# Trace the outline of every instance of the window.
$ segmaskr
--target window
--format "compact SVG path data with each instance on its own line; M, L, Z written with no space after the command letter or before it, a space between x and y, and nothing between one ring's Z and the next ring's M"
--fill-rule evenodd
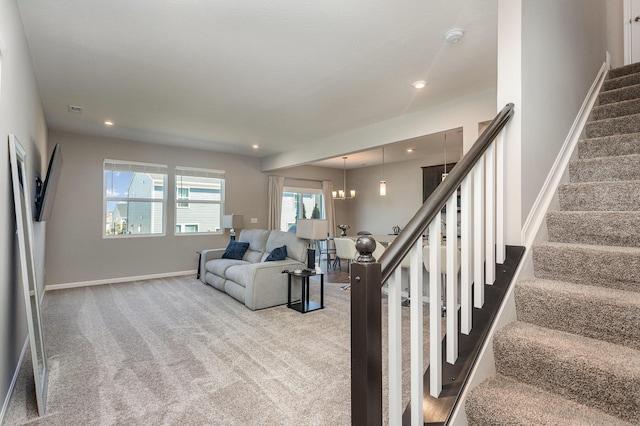
M164 189L166 187L168 168L164 165L160 165L112 160L105 160L103 168L104 176L104 214L105 226L104 236L111 237L131 235L164 235L164 215L166 196Z
M302 218L306 219L319 218L325 218L324 199L321 189L305 188L285 187L283 193L280 230L287 231L291 229L295 224L297 219Z
M189 199L189 188L184 188L180 187L182 188L177 188L177 198L180 199ZM179 208L187 208L189 207L189 203L179 202L177 204L178 209Z
M176 216L176 234L192 234L221 233L221 215L224 196L224 171L176 167L175 172Z

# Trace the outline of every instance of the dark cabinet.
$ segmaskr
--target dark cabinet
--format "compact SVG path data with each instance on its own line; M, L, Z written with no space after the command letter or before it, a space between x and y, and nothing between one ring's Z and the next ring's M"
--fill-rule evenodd
M422 167L423 173L423 202L426 200L440 183L442 180L442 175L445 169L445 165L443 164L434 166ZM447 163L446 169L449 173L456 163Z

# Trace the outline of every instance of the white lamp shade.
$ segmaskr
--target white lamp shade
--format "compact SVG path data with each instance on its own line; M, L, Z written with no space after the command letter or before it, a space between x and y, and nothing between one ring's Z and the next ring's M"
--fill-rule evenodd
M315 219L298 219L296 229L296 237L312 240L323 240L327 238L328 228L328 224L327 220Z
M243 215L229 214L231 215L224 215L222 222L222 227L226 229L234 229L232 228L240 229L244 227L244 222Z

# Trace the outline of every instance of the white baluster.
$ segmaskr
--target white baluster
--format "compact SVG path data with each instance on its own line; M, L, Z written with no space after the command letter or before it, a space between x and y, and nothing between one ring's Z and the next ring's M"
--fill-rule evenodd
M484 156L478 162L474 168L474 206L473 204L474 212L474 279L474 307L478 308L482 308L484 301L484 263L485 259L484 254L484 181Z
M485 221L486 225L485 236L485 252L486 260L485 271L486 277L485 282L491 286L495 281L495 205L495 145L491 144L488 148L485 154L486 160L486 193L485 200L486 198L485 208L486 214Z
M502 130L495 141L496 147L496 262L503 265L506 259L505 234L505 204L504 202L505 186L504 178L506 165L504 159L504 139L505 131Z
M473 309L472 304L473 262L473 255L472 246L473 242L472 225L472 214L473 180L471 172L463 181L461 187L461 242L461 332L468 335L472 328L472 313Z
M429 258L425 259L429 265L429 299L430 335L430 395L437 398L442 390L442 345L441 338L442 334L441 309L441 301L442 297L441 284L441 252L440 248L441 244L440 238L441 232L441 213L438 213L429 226Z
M411 328L411 416L412 424L423 424L423 407L424 387L423 383L424 369L424 352L423 313L422 295L423 291L422 268L422 241L420 237L415 243L409 254L410 258L410 292L412 299L410 306Z
M446 282L446 305L447 307L446 324L447 363L454 364L458 356L458 264L457 254L458 250L457 235L457 191L452 194L447 202L446 207L446 232L447 236L446 249L446 263L447 267Z
M402 343L401 290L401 269L400 265L393 273L388 281L388 328L389 362L389 425L402 424L403 405L402 407Z

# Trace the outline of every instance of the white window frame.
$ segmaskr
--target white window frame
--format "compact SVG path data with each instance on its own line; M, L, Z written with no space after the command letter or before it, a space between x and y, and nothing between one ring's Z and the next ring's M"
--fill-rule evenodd
M221 235L225 232L222 226L222 216L224 215L226 179L224 170L197 168L182 166L176 166L174 170L174 188L173 193L175 194L174 207L174 236L181 236L214 235ZM188 209L189 207L179 205L185 203L192 204L210 204L219 205L220 217L220 227L218 231L206 232L185 232L186 225L200 225L195 223L186 223L178 224L178 210ZM178 198L179 190L181 182L180 177L182 176L215 178L221 180L220 191L220 200L186 200L182 198ZM180 224L182 232L178 233L176 228Z
M102 238L107 239L134 238L161 237L166 236L167 218L166 210L167 200L168 168L167 165L120 160L104 159L102 171L103 179L103 209L102 219L103 223L102 230ZM134 234L108 234L105 226L107 219L107 202L119 202L121 201L126 202L139 202L162 203L162 233ZM163 198L140 198L107 196L107 184L106 171L123 171L143 173L163 174ZM127 228L129 225L129 218L127 218Z

